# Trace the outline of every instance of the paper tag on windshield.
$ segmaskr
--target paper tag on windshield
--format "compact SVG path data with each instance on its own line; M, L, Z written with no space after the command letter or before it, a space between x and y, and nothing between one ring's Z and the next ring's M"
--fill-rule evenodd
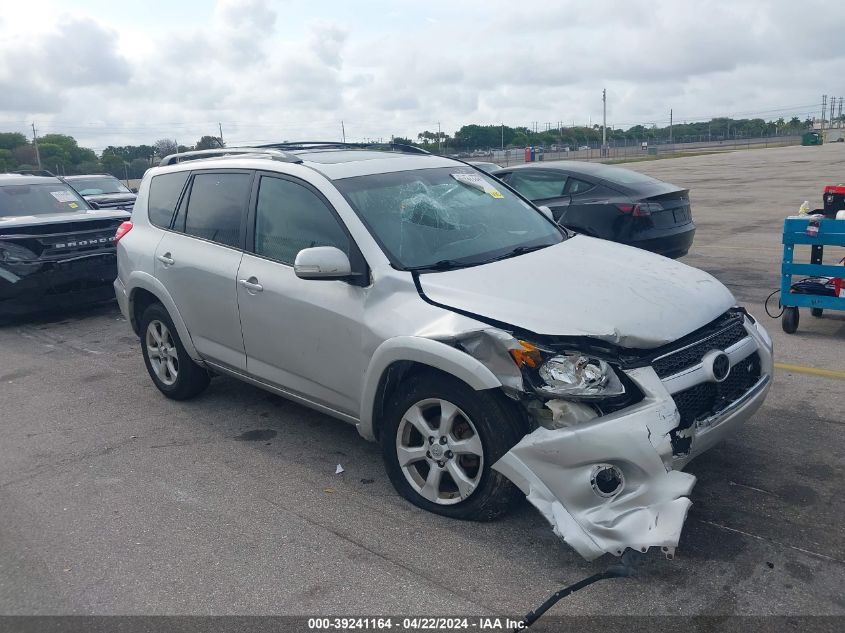
M498 190L478 175L476 174L454 173L450 175L460 183L470 186L490 195L492 197L498 199L503 199L504 197Z
M70 191L62 190L57 191L51 191L50 194L59 202L65 203L76 202L76 197Z

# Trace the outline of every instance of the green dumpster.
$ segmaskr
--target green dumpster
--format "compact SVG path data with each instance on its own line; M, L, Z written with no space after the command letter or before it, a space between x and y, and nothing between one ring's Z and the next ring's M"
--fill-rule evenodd
M808 146L823 145L823 139L820 133L814 131L805 132L802 136L801 146Z

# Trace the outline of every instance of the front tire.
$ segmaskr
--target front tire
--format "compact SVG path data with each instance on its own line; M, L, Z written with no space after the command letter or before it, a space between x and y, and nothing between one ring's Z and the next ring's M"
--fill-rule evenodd
M387 406L380 438L387 473L396 490L411 503L431 512L457 519L485 521L492 520L505 513L521 495L520 491L500 473L490 467L521 439L527 431L525 423L503 394L492 391L476 391L461 381L441 374L425 373L411 376Z
M782 328L785 333L792 334L796 332L799 324L799 311L797 307L786 307L782 316Z
M185 350L170 316L164 306L159 303L153 303L145 309L141 318L140 331L142 353L147 370L155 385L166 397L176 400L183 400L191 398L199 394L208 386L210 377L207 371L192 360Z

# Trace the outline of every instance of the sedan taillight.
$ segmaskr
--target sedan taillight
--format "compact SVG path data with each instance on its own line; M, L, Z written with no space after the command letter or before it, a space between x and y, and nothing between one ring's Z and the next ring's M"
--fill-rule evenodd
M115 246L133 227L132 221L126 221L121 223L117 229L115 235L114 240Z
M634 217L646 217L650 216L652 212L663 210L661 203L651 202L640 202L642 203L628 204L617 204L615 205L622 213L629 214Z

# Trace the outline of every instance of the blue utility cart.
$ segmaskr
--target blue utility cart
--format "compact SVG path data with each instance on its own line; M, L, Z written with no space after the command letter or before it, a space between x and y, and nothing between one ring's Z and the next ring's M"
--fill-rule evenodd
M845 265L822 265L823 246L836 246L845 247L845 220L802 218L788 218L784 221L783 240L783 252L781 286L781 305L785 307L782 319L782 327L784 331L791 334L797 330L799 319L798 307L811 308L813 316L820 316L823 309L845 310L845 292L840 297L811 294L802 294L791 292L793 275L839 278L845 278ZM796 245L811 245L811 264L793 263L794 249Z

